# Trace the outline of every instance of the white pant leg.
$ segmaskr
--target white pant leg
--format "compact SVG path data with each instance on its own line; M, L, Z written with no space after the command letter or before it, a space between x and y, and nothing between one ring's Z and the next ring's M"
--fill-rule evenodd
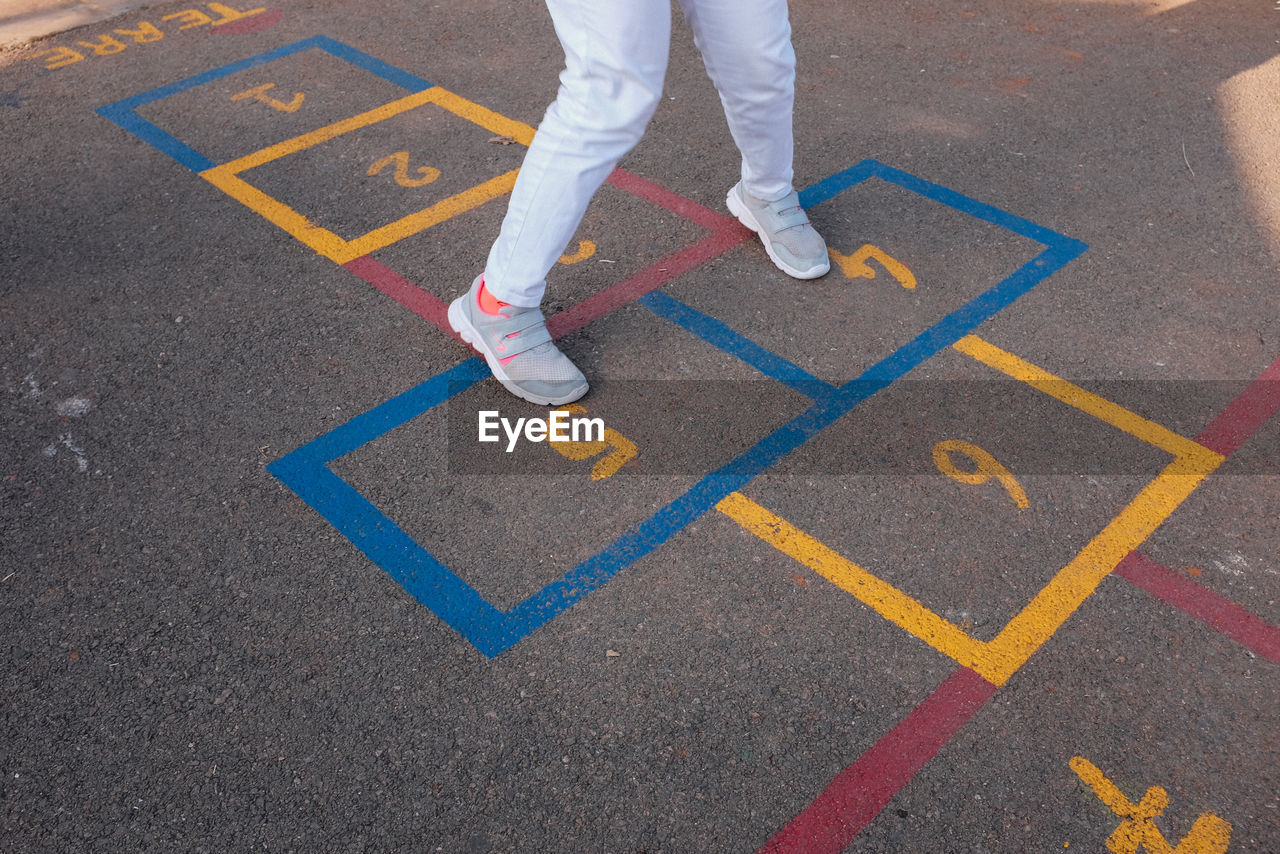
M489 253L485 274L486 287L497 299L518 306L538 306L542 300L547 275L572 239L590 200L620 159L639 141L659 101L668 60L670 40L670 0L546 0L566 61L556 100L548 108L522 164L499 236Z
M794 149L792 119L794 100L795 62L786 0L680 0L708 73L719 93L733 139L742 154L741 178L746 192L763 201L778 200L792 190Z

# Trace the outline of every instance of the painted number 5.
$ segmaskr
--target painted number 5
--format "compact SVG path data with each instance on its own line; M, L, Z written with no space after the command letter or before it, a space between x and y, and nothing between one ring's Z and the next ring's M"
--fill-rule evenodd
M866 244L852 254L845 255L829 247L828 252L847 278L876 278L876 270L865 262L873 258L906 289L914 289L917 284L916 278L907 266L874 245Z

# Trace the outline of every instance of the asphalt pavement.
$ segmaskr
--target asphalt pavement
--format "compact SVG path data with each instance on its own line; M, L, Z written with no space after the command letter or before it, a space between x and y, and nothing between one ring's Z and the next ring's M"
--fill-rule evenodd
M267 5L164 2L0 49L0 359L4 413L0 559L0 848L6 851L807 852L1280 852L1280 171L1280 10L1269 0L791 3L797 55L796 188L832 251L832 273L811 283L788 279L724 207L739 164L714 92L678 10L664 98L647 135L603 187L549 282L548 326L593 384L580 406L558 415L508 396L443 318L483 265L523 152L555 88L562 55L542 4L289 1Z

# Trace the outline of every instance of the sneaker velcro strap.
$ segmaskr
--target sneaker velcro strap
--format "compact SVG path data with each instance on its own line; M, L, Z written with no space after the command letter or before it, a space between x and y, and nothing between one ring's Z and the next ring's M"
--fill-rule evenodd
M798 202L794 200L784 206L777 207L772 210L776 217L777 231L807 224L811 222L803 208L799 206Z
M509 328L502 330L501 338L505 339L508 344L506 356L518 355L542 344L551 342L552 338L546 327L545 320L540 312L534 312L532 317L525 315L519 315L513 318Z

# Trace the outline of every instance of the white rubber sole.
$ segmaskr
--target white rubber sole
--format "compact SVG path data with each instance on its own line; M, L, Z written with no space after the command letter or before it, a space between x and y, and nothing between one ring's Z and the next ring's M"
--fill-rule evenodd
M765 229L755 218L745 204L738 199L735 186L726 196L726 203L729 210L741 223L759 236L769 258L782 271L792 277L805 280L821 277L830 271L830 261L825 259L819 264L807 269L799 269L784 262L774 251L770 241L765 236Z
M495 354L491 353L484 344L484 339L467 318L462 306L465 295L456 299L450 304L447 314L449 325L464 341L482 355L495 378L512 394L529 402L539 405L558 406L578 400L586 394L590 387L585 382L565 395L556 397L547 397L533 393L519 386L512 380Z

